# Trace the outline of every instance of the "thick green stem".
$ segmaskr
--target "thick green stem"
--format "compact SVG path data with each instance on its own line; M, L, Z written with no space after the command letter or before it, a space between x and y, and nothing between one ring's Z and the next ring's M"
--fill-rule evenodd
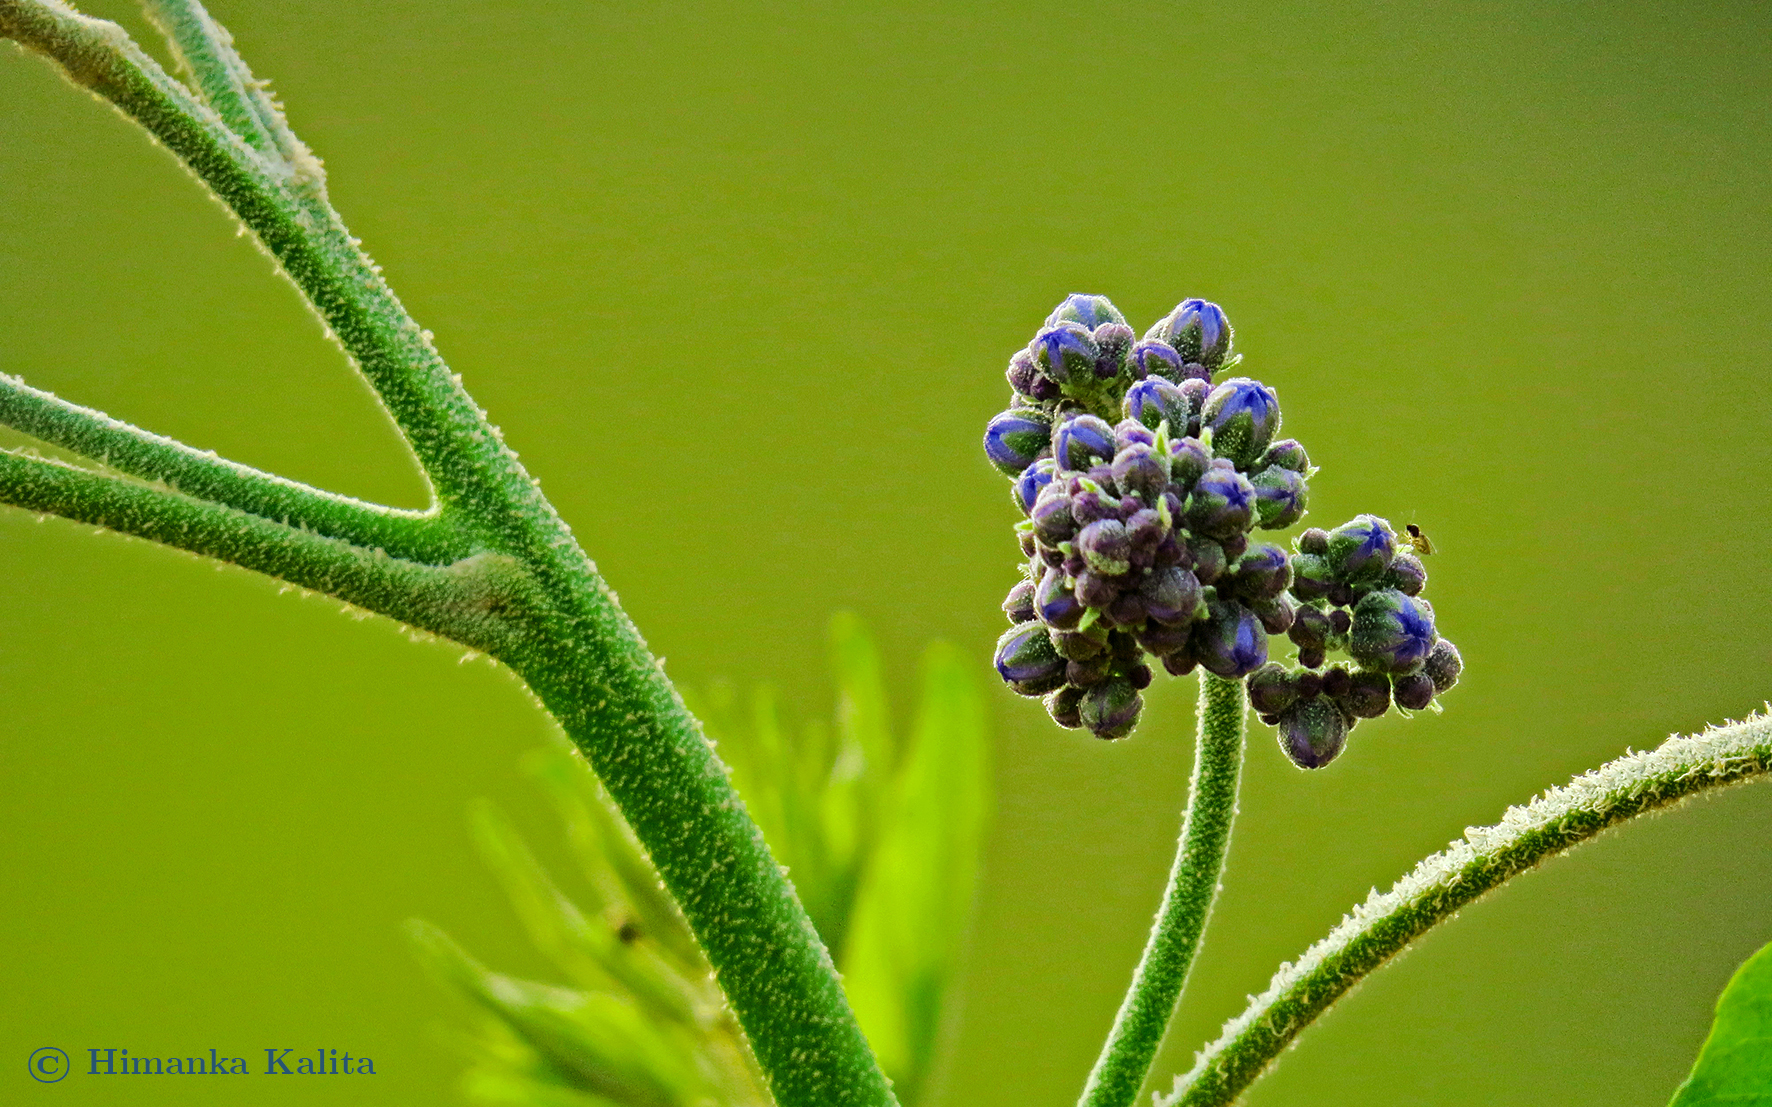
M1242 682L1221 679L1201 671L1195 763L1177 851L1163 898L1135 976L1080 1100L1081 1107L1127 1107L1135 1101L1161 1043L1185 982L1217 893L1235 813L1245 742L1246 699Z
M1495 826L1467 830L1465 838L1425 860L1386 893L1374 893L1326 937L1276 973L1268 989L1226 1025L1220 1038L1203 1049L1190 1072L1176 1079L1172 1092L1159 1100L1159 1107L1221 1107L1234 1101L1302 1031L1364 977L1389 961L1425 932L1506 881L1628 819L1665 808L1695 794L1772 773L1772 718L1762 714L1693 736L1671 738L1651 753L1630 753L1508 812Z
M90 19L53 0L0 0L0 33L56 61L71 79L108 100L154 135L231 208L296 283L377 393L437 490L445 515L469 522L475 544L489 552L468 561L498 565L513 597L496 596L488 611L516 628L490 650L525 678L587 757L653 861L703 947L782 1107L877 1107L895 1100L850 1010L827 952L704 736L609 589L561 519L403 307L326 201L318 163L299 150L290 167L261 153L108 22ZM0 499L28 507L35 503L0 483ZM131 530L165 542L173 526ZM293 580L270 559L252 567ZM223 60L191 61L201 80L205 71ZM241 68L240 89L259 88ZM143 486L127 486L118 496L139 495ZM180 0L180 11L198 11L192 0Z

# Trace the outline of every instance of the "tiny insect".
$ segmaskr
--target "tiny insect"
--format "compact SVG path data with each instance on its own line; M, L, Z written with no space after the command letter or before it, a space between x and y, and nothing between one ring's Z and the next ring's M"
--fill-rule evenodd
M1435 553L1434 545L1417 524L1408 523L1405 527L1408 536L1407 541L1417 554L1428 555Z

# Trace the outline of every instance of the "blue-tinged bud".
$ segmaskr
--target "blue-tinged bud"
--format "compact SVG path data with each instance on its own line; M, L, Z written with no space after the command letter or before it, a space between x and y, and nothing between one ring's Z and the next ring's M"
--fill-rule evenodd
M1194 438L1182 438L1170 443L1170 464L1172 487L1180 497L1185 497L1204 473L1210 468L1211 458L1200 441Z
M1075 729L1081 727L1080 703L1084 694L1082 689L1067 685L1045 697L1044 703L1051 717L1056 724L1067 729Z
M1419 710L1427 708L1431 703L1435 694L1435 687L1432 679L1424 670L1413 673L1394 677L1392 693L1396 704L1401 708L1409 710Z
M1250 478L1256 497L1256 525L1264 529L1282 529L1295 523L1306 513L1308 498L1308 485L1300 473L1272 464Z
M1181 433L1198 438L1201 433L1200 414L1204 407L1205 401L1213 389L1208 379L1187 378L1180 383L1179 387L1188 400L1192 414L1187 429Z
M1037 409L1013 408L994 417L988 425L984 438L984 449L991 462L1008 476L1018 477L1050 446L1052 428L1048 417Z
M1156 433L1134 419L1128 418L1115 425L1114 429L1116 452L1121 451L1132 445L1141 445L1153 448L1156 444Z
M1079 624L1085 613L1085 608L1075 595L1062 569L1048 567L1031 599L1031 605L1040 622L1055 630L1071 630Z
M1282 712L1297 700L1297 689L1293 678L1285 667L1277 663L1269 662L1254 672L1247 678L1247 689L1250 706L1259 714L1272 715Z
M1104 296L1074 293L1067 296L1047 317L1044 326L1051 327L1068 322L1078 324L1091 332L1101 325L1111 323L1124 325L1126 321L1122 313Z
M1458 650L1449 640L1442 638L1435 643L1424 664L1423 672L1432 680L1436 694L1446 692L1456 684L1462 671L1462 659Z
M1283 439L1273 443L1268 447L1255 467L1259 469L1275 466L1301 474L1307 473L1310 468L1309 458L1303 446L1294 439Z
M1337 578L1350 584L1377 580L1383 576L1396 552L1395 535L1387 521L1372 515L1361 515L1328 533L1326 558Z
M1142 698L1128 677L1117 675L1091 688L1083 698L1080 707L1082 724L1099 738L1109 740L1126 737L1135 727L1143 708Z
M1059 423L1052 435L1053 454L1061 469L1086 473L1093 465L1110 460L1115 453L1113 428L1104 420L1093 415L1079 414L1070 417Z
M1193 563L1193 571L1198 579L1205 585L1215 585L1228 568L1228 560L1221 545L1210 540L1196 539L1188 547Z
M1155 452L1150 446L1135 443L1122 448L1112 462L1112 479L1122 493L1136 493L1146 504L1155 504L1160 500L1170 481L1169 457Z
M1269 600L1282 594L1291 583L1292 569L1287 553L1280 547L1267 543L1252 543L1238 560L1233 571L1232 587L1239 596L1251 600Z
M1256 615L1246 607L1234 601L1208 601L1208 615L1206 621L1196 624L1191 641L1192 652L1199 663L1209 671L1227 679L1239 679L1267 662L1267 634Z
M1265 630L1271 635L1287 634L1295 618L1299 606L1289 597L1283 593L1278 596L1263 600L1245 601L1260 620Z
M1192 622L1199 612L1202 599L1202 587L1193 572L1171 567L1153 570L1141 583L1140 592L1149 618L1164 626L1181 626Z
M1348 730L1347 722L1338 706L1331 700L1321 695L1300 700L1281 713L1278 724L1278 737L1281 748L1293 763L1304 770L1325 767L1340 754L1345 746Z
M1235 470L1213 467L1207 470L1194 485L1185 506L1184 518L1189 529L1196 534L1217 538L1227 538L1247 532L1253 519L1255 500L1254 490L1247 478Z
M1098 349L1095 370L1096 379L1105 381L1117 378L1125 367L1128 354L1135 337L1131 328L1123 323L1107 323L1095 328L1091 336Z
M1012 356L1005 375L1014 392L1021 396L1032 398L1040 375L1031 354L1024 348Z
M1071 501L1058 485L1050 485L1036 500L1030 516L1036 538L1050 547L1056 547L1061 543L1071 540L1077 533L1079 526L1073 515Z
M1346 689L1337 696L1339 705L1348 713L1357 718L1378 718L1386 713L1390 705L1391 688L1390 682L1383 674L1365 671L1357 671L1349 674Z
M1293 624L1288 631L1289 640L1301 649L1325 650L1332 632L1332 626L1326 613L1316 607L1302 606L1296 610Z
M1030 513L1042 490L1051 483L1058 469L1054 459L1047 457L1039 459L1024 469L1016 479L1012 487L1014 501L1024 514Z
M1207 397L1201 413L1201 427L1212 431L1212 449L1216 456L1230 459L1240 468L1250 468L1265 452L1281 424L1280 410L1274 390L1254 380L1238 377L1223 382Z
M1409 553L1399 553L1393 559L1380 583L1384 587L1393 588L1410 596L1418 596L1425 587L1427 576L1424 565L1418 557Z
M1301 602L1308 603L1325 598L1334 582L1333 573L1325 557L1307 553L1301 553L1292 556L1293 581L1290 587L1292 595Z
M1030 622L1034 617L1034 601L1035 585L1033 581L1022 580L1011 589L1001 606L1012 625Z
M1091 523L1080 532L1076 541L1076 547L1095 574L1110 577L1124 575L1130 567L1131 546L1123 523L1114 519L1105 519Z
M1185 378L1184 371L1185 361L1173 347L1164 342L1146 339L1132 346L1130 357L1134 377L1141 379L1161 379L1178 383Z
M1146 332L1145 340L1165 342L1176 350L1185 361L1202 363L1208 370L1216 370L1224 364L1231 351L1233 335L1231 327L1222 309L1217 304L1190 297Z
M1068 321L1041 328L1028 348L1038 369L1061 386L1070 385L1090 386L1096 379L1095 368L1100 352L1089 329L1077 323Z
M1153 561L1154 552L1169 532L1162 522L1158 512L1148 509L1144 509L1135 513L1125 521L1128 539L1133 553L1133 560Z
M1177 439L1187 435L1189 423L1198 409L1190 407L1188 398L1176 385L1161 377L1151 377L1137 382L1129 388L1123 402L1123 410L1127 417L1154 431L1167 421L1171 438Z
M1012 627L999 639L994 662L1000 676L1017 693L1026 696L1037 696L1054 690L1063 684L1066 661L1057 655L1044 626L1034 621Z
M1099 491L1085 487L1070 496L1072 514L1079 526L1084 526L1102 519L1119 519L1121 508L1120 501Z
M1360 600L1353 612L1348 652L1362 667L1389 674L1405 674L1421 669L1436 640L1432 608L1424 601L1393 590L1373 591Z

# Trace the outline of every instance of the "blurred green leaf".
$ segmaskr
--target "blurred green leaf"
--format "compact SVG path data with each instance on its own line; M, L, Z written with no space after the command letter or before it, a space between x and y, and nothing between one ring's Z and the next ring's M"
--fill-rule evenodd
M978 855L990 807L989 750L981 698L963 659L951 646L936 642L925 654L921 698L913 740L881 821L878 845L863 876L850 923L850 939L841 961L846 988L863 1028L904 1100L913 1101L930 1074L961 953L976 884Z
M1689 1077L1676 1092L1670 1107L1772 1107L1772 943L1752 955L1736 972L1718 1000L1715 1020Z

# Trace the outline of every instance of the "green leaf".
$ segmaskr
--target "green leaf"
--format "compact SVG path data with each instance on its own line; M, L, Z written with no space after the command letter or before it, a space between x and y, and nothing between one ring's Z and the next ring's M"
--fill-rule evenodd
M1738 969L1717 1002L1715 1020L1690 1075L1675 1093L1670 1107L1708 1107L1714 1105L1733 1107L1772 1107L1772 943L1761 949Z
M934 1060L971 910L977 874L977 860L990 807L989 751L982 700L963 658L949 645L935 642L925 654L921 700L913 738L882 817L877 846L863 876L850 922L850 939L842 961L846 988L857 1015L902 1100L914 1103Z

